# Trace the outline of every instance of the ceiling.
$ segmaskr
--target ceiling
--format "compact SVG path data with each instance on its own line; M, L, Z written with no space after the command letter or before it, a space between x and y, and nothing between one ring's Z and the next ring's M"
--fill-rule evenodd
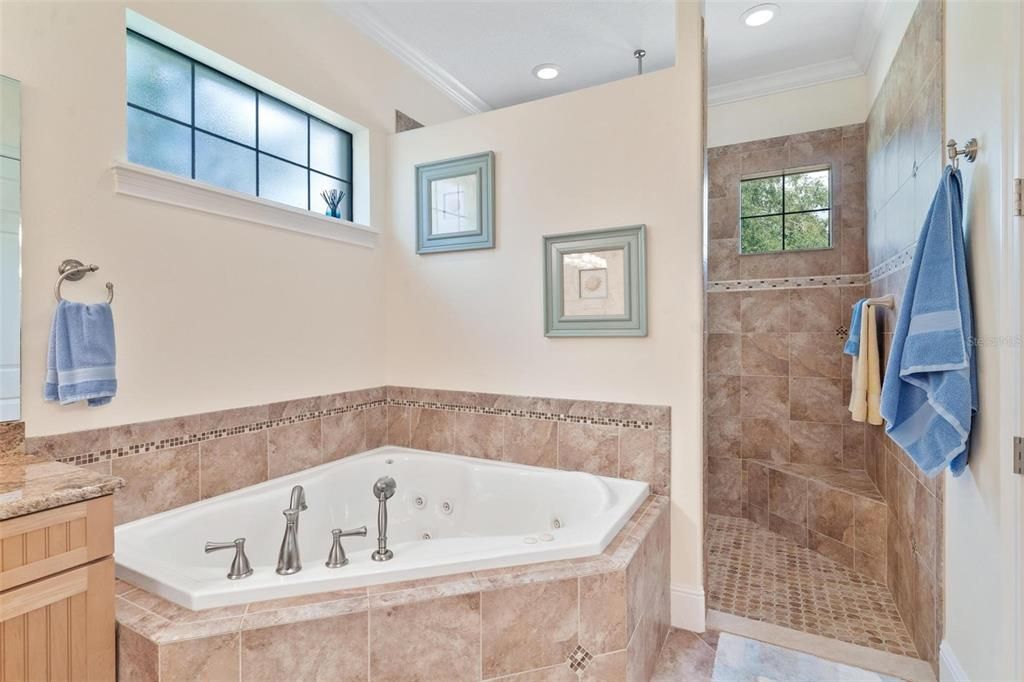
M741 16L747 9L766 0L706 0L705 13L708 42L709 102L718 103L843 78L862 75L866 72L878 35L881 18L888 0L770 0L780 8L774 19L764 26L752 28L742 23Z
M609 82L636 74L634 48L646 49L645 73L674 64L674 2L670 0L368 0L364 1L328 0L336 10L471 112L486 111ZM874 43L880 11L888 0L773 0L781 9L775 21L754 30L741 23L740 14L762 0L705 0L709 50L709 102L728 101L864 73ZM546 82L533 76L533 67L547 62L559 65L560 76Z

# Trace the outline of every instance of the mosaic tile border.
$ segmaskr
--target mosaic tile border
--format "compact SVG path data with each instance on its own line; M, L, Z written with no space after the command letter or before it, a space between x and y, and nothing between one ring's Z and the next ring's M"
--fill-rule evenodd
M408 400L388 398L386 403L390 406L437 410L455 412L517 417L559 422L614 426L644 430L651 430L654 426L653 421L627 419L608 417L593 417L567 414L556 412L545 412L505 408L470 406L450 403Z
M917 241L906 247L894 256L886 260L868 272L867 277L868 283L872 283L885 276L909 266L911 264L916 253Z
M258 432L281 426L311 421L325 417L352 412L361 411L387 405L386 398L337 408L324 409L271 420L265 420L237 426L210 430L197 433L116 447L95 452L59 457L56 461L77 465L83 465L184 446L246 433Z
M706 292L787 289L858 286L869 283L866 273L852 275L835 275L757 279L712 281L707 283Z
M399 407L471 414L486 414L567 423L610 426L639 430L652 430L660 426L655 420L611 416L570 414L571 410L583 402L558 399L538 399L516 396L511 398L565 406L563 411L550 411L465 404L453 402L390 397L385 394L391 390L407 395L416 392L436 394L435 390L398 387L378 387L350 392L354 396L360 394L385 393L384 397L356 402L338 407L316 409L274 419L265 419L239 425L180 434L158 440L143 441L81 453L73 453L55 457L56 461L80 466L195 444L242 434L265 431L282 426L312 421L345 413L365 411L380 407ZM636 406L624 403L588 403L597 411L616 409L668 410L657 406ZM347 394L334 394L285 402L294 404L312 400L319 404L326 399ZM456 396L462 393L469 399L482 395L465 392L443 391L445 395ZM489 395L495 401L509 397L502 395ZM34 440L45 439L51 436L42 436Z

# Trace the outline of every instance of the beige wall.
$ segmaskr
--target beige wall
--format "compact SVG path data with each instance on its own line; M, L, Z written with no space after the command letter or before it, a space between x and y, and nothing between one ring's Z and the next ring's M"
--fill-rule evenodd
M386 295L387 381L415 386L662 404L672 407L673 582L693 587L701 585L701 390L702 208L700 23L697 4L678 4L680 39L674 68L394 136L389 160L393 233L389 234ZM651 333L645 338L545 338L543 334L542 235L637 223L648 225L648 308ZM416 256L413 164L491 149L496 153L497 249Z
M738 101L710 106L708 110L708 147L714 147L836 127L864 123L868 112L867 79L861 76Z
M1015 624L1014 611L1021 608L1022 572L1019 550L1024 492L1024 477L1012 475L1010 444L1019 415L1011 413L1015 405L1020 410L1020 346L1004 342L1008 334L1020 334L1019 320L1014 324L1020 305L1020 219L1010 218L1010 180L1013 170L1020 176L1021 119L1014 119L1014 109L1020 106L1020 53L1022 22L1020 2L947 2L946 43L946 133L961 143L975 135L981 143L976 163L961 163L965 189L965 220L976 336L1003 341L981 345L978 355L980 406L973 433L969 469L959 478L946 477L946 625L942 676L949 677L949 657L957 661L969 680L1021 680L1021 622Z
M29 436L56 433L379 385L383 379L382 252L113 194L111 163L125 156L124 3L3 3L0 7L0 71L23 82L23 413ZM371 170L376 184L371 210L374 224L384 222L384 134L391 131L396 107L428 124L458 117L463 113L448 99L320 3L137 3L130 7L169 28L371 129ZM41 401L47 333L54 304L51 292L58 263L69 256L100 265L101 272L67 288L68 295L99 300L107 278L114 283L120 393L108 408L60 407Z

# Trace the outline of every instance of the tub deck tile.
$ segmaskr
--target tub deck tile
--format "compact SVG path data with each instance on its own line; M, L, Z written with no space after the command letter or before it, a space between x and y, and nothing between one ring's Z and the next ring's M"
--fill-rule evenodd
M369 609L383 609L426 601L480 592L482 587L479 580L473 578L450 581L444 581L403 590L371 594L369 598Z
M311 628L332 628L343 620L370 637L359 657L379 673L400 671L411 679L429 679L456 656L468 665L455 676L462 679L555 680L625 680L629 673L642 676L667 624L667 563L664 559L668 528L668 498L652 495L642 504L604 552L595 556L492 569L196 611L191 611L119 579L116 586L117 619L126 637L141 637L160 649L160 657L191 654L194 644L204 651L206 641L219 656L214 640L226 642L231 635L239 637L242 664L238 680L256 679L268 671L257 664L259 643L279 638L275 633L293 633L304 642ZM396 669L383 653L401 645L404 664ZM442 640L451 649L445 656L419 660ZM552 610L542 623L535 618L538 609ZM439 623L438 614L450 612L451 624ZM564 654L582 648L589 659ZM334 675L333 664L317 670ZM395 626L407 633L396 639ZM358 645L346 639L346 650Z
M368 611L369 602L364 590L363 593L331 600L324 600L266 610L249 611L242 619L241 629L250 630L334 617Z

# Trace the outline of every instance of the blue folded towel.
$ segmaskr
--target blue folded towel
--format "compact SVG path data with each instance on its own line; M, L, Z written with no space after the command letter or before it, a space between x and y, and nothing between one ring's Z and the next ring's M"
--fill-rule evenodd
M859 357L861 334L861 322L863 303L868 299L862 298L853 305L849 330L849 335L843 350L844 354L855 357Z
M881 412L887 423L886 432L916 462L926 475L935 476L948 465L954 476L961 475L967 464L972 419L978 408L978 394L971 308L967 276L962 221L962 180L959 172L947 166L919 238L894 336L882 391Z
M44 400L58 401L63 405L85 400L93 407L108 404L116 393L117 385L115 374L115 341L111 307L108 303L86 304L60 300L54 315L50 332Z

